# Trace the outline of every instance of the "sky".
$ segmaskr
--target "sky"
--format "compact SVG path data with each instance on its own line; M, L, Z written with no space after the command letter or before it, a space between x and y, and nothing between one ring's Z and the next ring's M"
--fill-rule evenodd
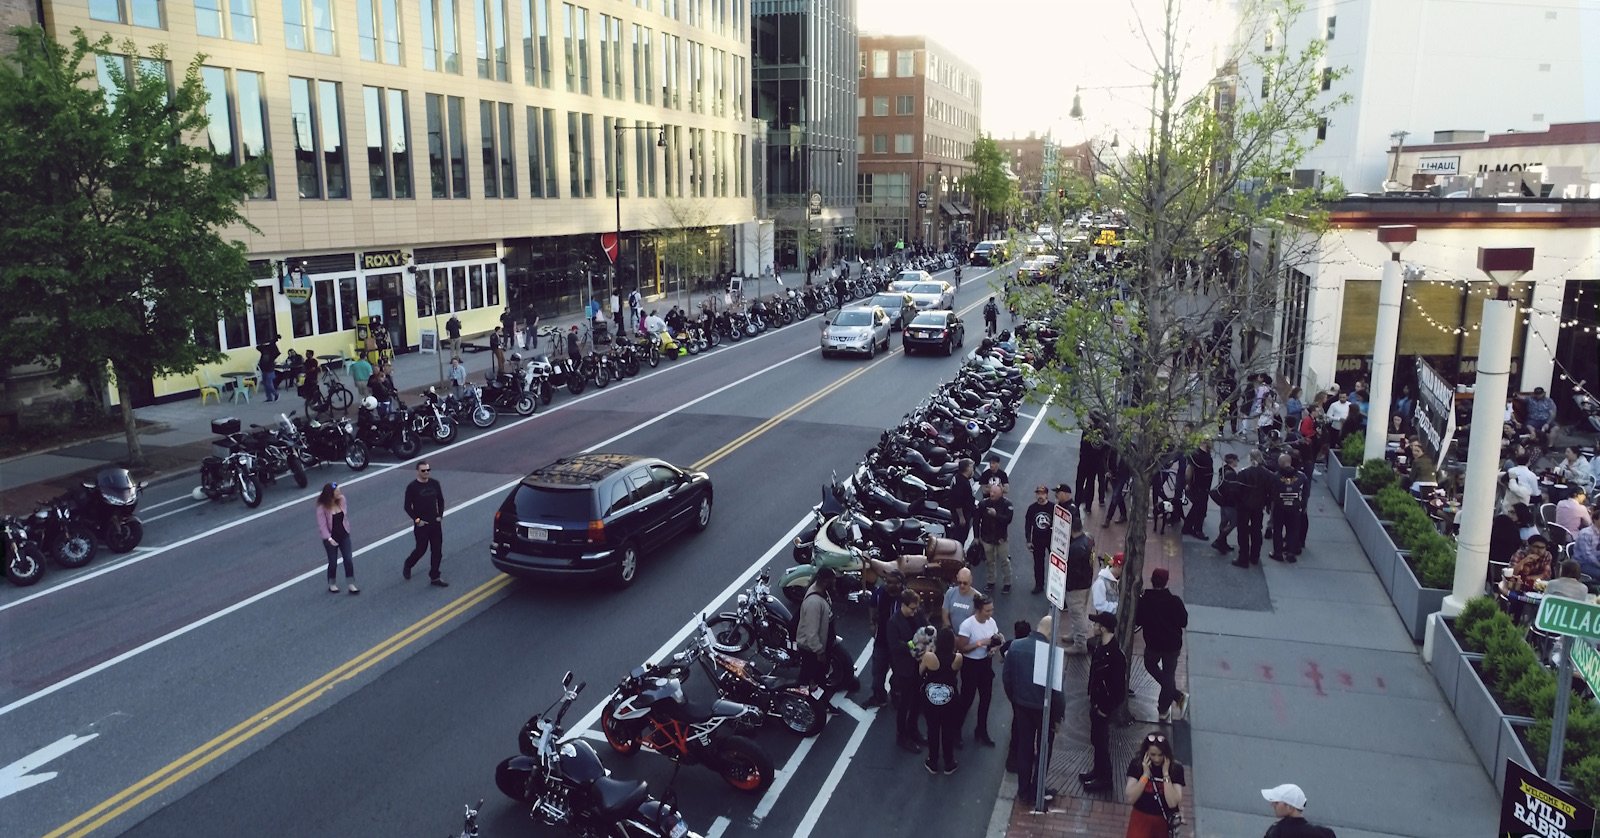
M982 76L981 130L1001 139L1051 131L1058 142L1076 143L1090 136L1108 140L1111 135L1142 135L1148 120L1151 70L1155 63L1138 25L1141 17L1155 39L1159 28L1161 0L1101 0L1096 4L1073 0L858 0L859 27L862 34L925 34L973 66ZM1210 77L1209 57L1219 17L1213 8L1230 5L1227 0L1182 0L1180 29L1191 48L1185 87L1197 87ZM1085 90L1082 94L1083 120L1068 118L1075 86L1092 87L1131 85L1131 90Z

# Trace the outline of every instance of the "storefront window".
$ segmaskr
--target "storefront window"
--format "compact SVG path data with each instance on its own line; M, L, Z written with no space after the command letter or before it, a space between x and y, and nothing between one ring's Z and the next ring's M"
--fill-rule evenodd
M238 312L224 319L223 324L223 330L227 349L238 349L250 346L249 321L250 305L242 306Z
M440 268L433 271L434 302L436 311L442 315L451 311L449 289L448 273L447 269Z
M314 298L317 326L316 331L319 335L337 330L335 311L336 304L333 280L319 280L314 283Z
M465 266L458 266L451 269L452 275L452 292L453 310L462 311L468 308L467 301L468 297L466 271Z
M303 303L290 304L293 336L297 338L310 337L313 333L313 324L312 315L313 307L309 302Z
M424 270L416 273L416 298L419 317L431 317L434 309L433 294L433 287L431 272Z
M485 280L486 304L491 307L498 307L500 303L500 288L499 265L491 263L485 267Z
M469 283L470 299L470 306L475 309L483 307L484 302L482 265L473 265L468 268L470 279Z
M359 316L356 288L356 279L352 277L346 277L338 280L339 286L339 301L341 324L341 329L347 330L354 329L356 320Z

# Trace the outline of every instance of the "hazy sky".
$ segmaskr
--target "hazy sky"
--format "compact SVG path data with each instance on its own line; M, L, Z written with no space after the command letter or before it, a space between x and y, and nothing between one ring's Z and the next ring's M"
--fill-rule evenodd
M858 0L860 30L864 34L926 34L978 69L983 79L982 129L1000 139L1053 129L1058 142L1076 143L1086 134L1100 136L1141 130L1147 124L1151 55L1138 26L1141 14L1154 39L1159 31L1160 0L1101 0L1097 3L1061 0ZM1218 17L1213 9L1227 0L1184 0L1182 30L1194 55L1186 81L1196 86L1204 81L1200 65L1208 62ZM1082 94L1084 117L1081 122L1068 118L1074 86L1136 85L1133 89L1103 91L1087 90Z

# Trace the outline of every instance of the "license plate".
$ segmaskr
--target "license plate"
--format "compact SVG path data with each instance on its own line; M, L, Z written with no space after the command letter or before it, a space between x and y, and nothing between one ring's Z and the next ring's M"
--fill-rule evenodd
M549 531L545 529L534 527L525 527L523 532L524 538L531 541L540 542L546 542L549 538Z

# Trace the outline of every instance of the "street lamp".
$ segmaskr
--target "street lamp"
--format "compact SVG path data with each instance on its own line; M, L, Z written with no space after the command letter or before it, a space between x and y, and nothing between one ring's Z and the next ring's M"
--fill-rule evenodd
M1477 266L1498 285L1496 295L1483 304L1468 453L1456 563L1452 592L1441 607L1445 617L1459 613L1469 599L1482 595L1487 576L1488 554L1499 468L1499 456L1517 303L1509 298L1509 286L1533 268L1534 248L1479 248Z
M1390 252L1390 259L1384 263L1381 279L1371 378L1372 385L1363 460L1381 459L1385 456L1393 383L1403 291L1403 280L1400 261L1402 251L1417 238L1417 228L1413 225L1385 225L1378 228L1377 238Z
M623 157L622 144L622 132L630 130L658 130L657 148L666 148L665 126L654 126L646 124L625 125L618 121L613 123L614 137L614 155L610 164L617 169L614 176L616 256L612 263L612 290L615 295L619 290L619 278L618 265L621 255L621 200L623 189L623 172L619 162ZM642 196L642 181L638 187ZM620 316L617 312L613 312L613 316Z

